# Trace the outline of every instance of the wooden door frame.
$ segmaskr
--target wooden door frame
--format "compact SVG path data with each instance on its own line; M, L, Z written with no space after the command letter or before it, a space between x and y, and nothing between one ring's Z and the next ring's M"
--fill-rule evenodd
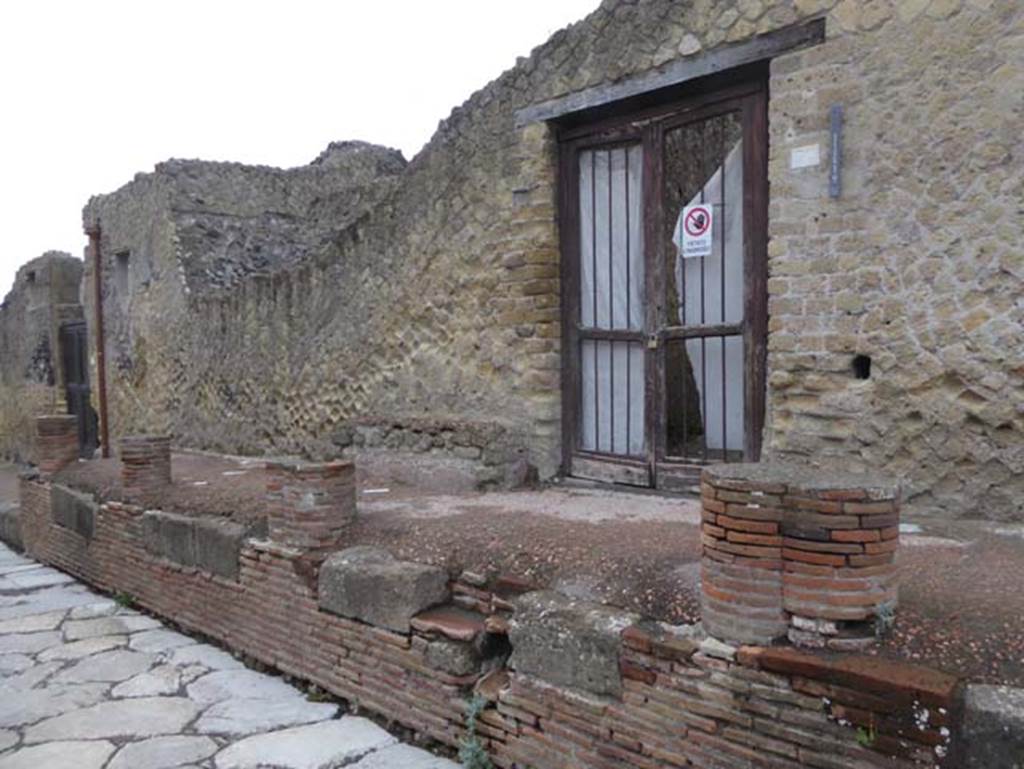
M643 147L644 241L646 320L643 336L651 335L663 327L665 297L657 289L662 286L665 266L661 258L664 234L661 194L662 146L661 137L667 125L700 120L700 114L722 112L723 102L739 102L743 113L744 140L744 172L752 181L744 183L745 273L744 304L745 396L748 421L744 444L745 461L755 461L760 455L766 395L767 291L767 168L768 146L767 117L767 71L756 67L725 86L689 89L692 94L669 99L657 105L631 109L627 103L610 115L606 112L590 122L576 118L572 123L558 127L558 218L560 238L562 310L562 473L571 474L574 458L597 460L611 468L610 479L638 485L655 486L659 467L672 468L676 463L666 462L662 450L665 412L663 378L664 340L657 340L656 350L645 344L645 432L647 456L643 461L622 456L582 451L578 448L581 392L580 351L580 294L578 160L581 150L639 143ZM679 466L694 468L697 463L687 461ZM761 172L749 177L750 171L757 169ZM627 334L635 342L636 333Z

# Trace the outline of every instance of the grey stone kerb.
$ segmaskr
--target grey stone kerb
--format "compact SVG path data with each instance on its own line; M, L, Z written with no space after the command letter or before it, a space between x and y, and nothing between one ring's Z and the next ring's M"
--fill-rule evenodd
M74 531L86 539L91 539L94 532L98 506L92 496L78 492L55 483L51 489L51 513L53 521L64 528Z
M510 626L510 639L513 649L510 666L520 673L530 675L549 683L579 689L593 694L621 697L622 687L619 661L622 630L639 620L637 615L599 604L575 599L550 591L537 591L521 596L515 603L515 613Z
M238 580L240 551L250 531L243 525L219 518L197 518L161 511L151 510L145 512L140 520L143 543L148 551L185 567L196 567L215 575L234 580Z
M425 609L447 601L449 597L447 573L440 568L396 559L385 550L369 546L358 546L332 554L321 567L319 575L319 605L324 610L398 632L409 632L411 618Z
M967 769L1022 769L1024 765L1024 689L992 685L969 685L966 690L962 742L965 750L964 765Z

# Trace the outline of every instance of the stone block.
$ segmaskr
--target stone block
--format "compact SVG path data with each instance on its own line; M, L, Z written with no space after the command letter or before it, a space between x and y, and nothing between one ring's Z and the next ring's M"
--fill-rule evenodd
M966 769L1018 769L1024 765L1024 689L994 685L971 685L966 688L962 741L964 748L963 764Z
M638 621L637 616L603 605L575 599L550 591L537 591L520 596L515 602L515 611L509 633L513 651L509 665L518 672L530 675L552 684L583 690L598 695L621 696L622 688L619 660L622 643L622 630Z
M428 643L425 653L425 661L432 667L455 676L464 676L478 673L480 669L480 657L473 643L455 641L448 639L438 639Z
M75 532L87 539L92 539L95 526L95 518L98 506L91 496L54 483L51 489L51 510L52 520L58 525Z
M24 544L21 534L20 515L20 511L18 507L13 506L4 509L0 509L0 540L12 548L19 551L24 550Z
M186 516L160 511L146 511L142 517L142 528L144 547L153 553L184 566L197 566L197 553L194 520Z
M245 526L223 519L194 519L196 565L203 570L219 576L237 580L239 568L239 555L242 544L248 533Z
M335 553L326 559L320 570L319 579L319 604L322 609L336 614L400 632L409 632L412 617L424 610L449 600L448 575L440 568L396 559L388 552L375 547L359 546Z

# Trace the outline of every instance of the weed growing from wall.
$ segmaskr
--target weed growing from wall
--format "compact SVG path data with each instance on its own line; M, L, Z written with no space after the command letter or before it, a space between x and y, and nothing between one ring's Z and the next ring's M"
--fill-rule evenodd
M486 699L478 695L472 698L468 703L466 720L467 734L461 743L458 755L464 769L495 769L487 753L476 732L477 719L488 703Z

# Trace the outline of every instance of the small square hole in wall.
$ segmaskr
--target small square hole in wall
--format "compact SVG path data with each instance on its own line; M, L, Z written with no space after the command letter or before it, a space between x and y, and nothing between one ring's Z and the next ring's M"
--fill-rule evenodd
M36 281L36 271L29 271L26 276L26 280L28 284L34 284Z
M863 380L869 379L871 375L871 357L863 354L854 355L851 365L853 373L856 379Z
M115 286L118 293L123 297L127 297L129 285L129 275L130 251L122 251L115 254Z

